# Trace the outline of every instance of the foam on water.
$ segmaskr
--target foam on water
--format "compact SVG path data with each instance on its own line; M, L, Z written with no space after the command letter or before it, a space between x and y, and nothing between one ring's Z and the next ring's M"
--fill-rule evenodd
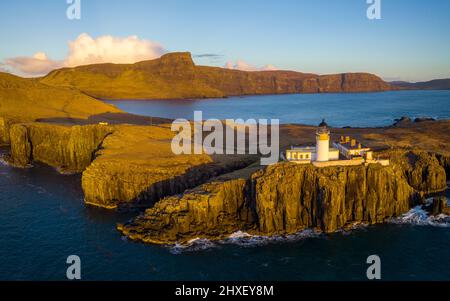
M296 241L308 238L318 237L322 234L312 229L307 229L297 233L289 235L259 236L261 235L251 235L245 232L239 231L232 234L227 238L218 243L225 244L235 244L246 247L249 246L257 246L266 245L272 243L279 243Z
M422 206L417 206L401 216L397 218L392 218L387 221L394 224L409 224L421 226L450 227L450 216L444 214L440 214L435 216L430 215L427 211L424 210Z
M217 247L218 245L216 244L212 241L208 239L204 238L196 238L189 241L185 244L180 244L178 243L170 247L170 252L173 254L180 254L184 252L192 252L210 249Z
M306 229L295 234L287 235L277 235L271 236L253 235L243 231L238 231L221 240L214 241L204 238L196 238L189 241L185 244L176 244L170 247L170 252L174 254L180 254L184 252L193 252L215 248L219 248L224 245L237 245L241 247L253 247L262 246L275 243L280 243L293 242L309 238L316 238L321 236L322 232L312 229ZM446 227L450 227L450 216L444 214L440 214L435 216L431 215L421 206L417 206L401 216L397 218L392 218L386 221L392 224L407 224L421 226ZM346 236L356 230L366 229L369 224L361 223L353 223L350 227L336 231ZM426 199L425 205L430 205L434 198Z
M9 166L8 162L6 161L3 155L0 155L0 165L7 166Z
M261 246L273 243L281 243L298 241L303 239L317 237L322 234L312 229L307 229L294 234L281 236L281 235L268 236L252 235L246 232L240 231L233 233L226 238L218 241L214 241L204 238L199 238L193 239L184 244L176 244L170 247L171 254L179 254L183 252L189 252L205 250L213 248L217 248L224 245L237 245L243 247L254 247Z

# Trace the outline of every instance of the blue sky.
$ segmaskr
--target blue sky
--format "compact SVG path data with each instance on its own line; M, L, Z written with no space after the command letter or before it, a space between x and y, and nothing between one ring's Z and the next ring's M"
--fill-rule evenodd
M36 52L43 52L53 60L64 60L68 53L68 41L74 41L83 32L94 38L105 35L124 38L135 34L141 39L158 42L168 51L191 51L194 55L205 54L218 54L214 57L195 58L197 64L223 66L228 62L243 61L257 67L272 64L275 68L323 74L328 73L365 71L377 74L388 80L403 80L416 81L450 77L450 0L381 0L382 20L370 20L366 18L367 0L227 0L166 0L162 1L148 0L81 0L82 20L71 21L66 18L67 0L1 0L0 5L0 63L9 58L33 56Z

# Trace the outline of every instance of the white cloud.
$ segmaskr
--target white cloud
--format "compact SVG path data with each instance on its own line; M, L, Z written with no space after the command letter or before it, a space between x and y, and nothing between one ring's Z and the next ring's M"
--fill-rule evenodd
M227 62L224 67L228 69L238 70L245 71L272 71L279 70L274 66L269 64L262 67L257 67L250 64L242 60L238 60L234 63L230 61Z
M5 64L1 63L0 64L0 72L9 73L9 71L5 66Z
M48 59L45 53L40 52L30 57L20 57L10 58L6 59L4 65L9 67L18 74L26 76L37 76L41 75L46 74L52 70L63 66L63 62L59 61L55 61Z
M63 67L73 67L82 65L102 63L133 63L141 61L154 59L159 57L167 51L158 43L146 40L140 39L136 36L131 36L124 38L113 37L109 35L92 38L89 34L83 33L74 41L68 41L69 52L67 57L63 60L59 61L48 58L44 52L39 52L30 57L18 57L6 59L4 63L18 73L25 76L37 76L44 75L55 69Z
M65 61L65 65L71 67L88 64L105 63L131 63L158 58L166 52L162 46L155 42L140 39L136 36L130 36L126 38L119 38L108 35L109 36L102 36L95 39L85 33L83 33L74 41L69 42L69 55Z

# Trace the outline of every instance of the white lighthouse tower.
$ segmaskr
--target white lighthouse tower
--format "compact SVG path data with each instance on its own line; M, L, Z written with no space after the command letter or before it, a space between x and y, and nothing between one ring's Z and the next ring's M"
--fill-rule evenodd
M330 143L330 132L327 124L324 119L319 125L316 134L316 161L319 162L325 162L329 161Z

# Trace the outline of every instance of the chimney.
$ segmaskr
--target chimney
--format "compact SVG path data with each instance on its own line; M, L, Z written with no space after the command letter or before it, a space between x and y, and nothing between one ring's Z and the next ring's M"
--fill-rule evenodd
M355 147L356 145L356 139L352 139L351 142L351 147Z

